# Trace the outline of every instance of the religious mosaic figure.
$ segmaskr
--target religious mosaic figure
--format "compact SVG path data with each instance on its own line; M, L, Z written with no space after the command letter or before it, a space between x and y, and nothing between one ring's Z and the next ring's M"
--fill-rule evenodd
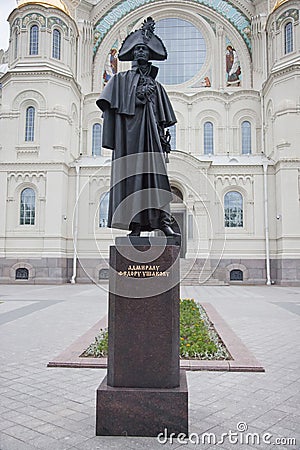
M105 64L103 75L103 81L104 85L106 85L113 75L117 73L117 50L116 48L112 48L109 53Z
M129 230L131 236L139 236L142 231L162 230L167 237L176 235L171 226L170 203L172 199L172 195L166 168L166 158L171 149L169 135L164 130L176 123L176 118L165 89L156 79L158 69L149 60L167 60L167 51L161 39L155 35L155 23L150 16L143 24L140 29L128 35L121 46L118 57L120 61L133 61L131 70L115 74L105 87L96 103L103 112L103 136L102 147L113 150L108 219L108 227Z
M230 45L228 45L226 51L226 63L227 81L227 86L234 85L240 86L240 80L241 70L240 63L236 50Z

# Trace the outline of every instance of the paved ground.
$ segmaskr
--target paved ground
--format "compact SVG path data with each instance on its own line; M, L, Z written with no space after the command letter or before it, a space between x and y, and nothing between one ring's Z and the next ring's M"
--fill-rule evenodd
M0 383L0 450L67 449L89 450L98 449L175 449L180 448L223 449L300 449L300 391L299 387L300 369L299 347L300 335L300 288L274 287L182 287L182 297L193 297L200 301L210 302L265 367L267 373L188 372L190 403L190 440L182 443L176 441L162 445L154 438L117 438L95 437L95 391L105 375L104 369L75 369L47 368L45 364L81 335L107 312L107 293L95 286L84 285L46 286L0 286L0 332L1 360ZM241 432L226 439L217 446L210 444L201 445L202 433L209 430L220 442L222 433L237 432L237 423ZM276 438L296 438L297 445L275 445L256 442L262 438L274 444ZM255 443L245 444L247 433L257 433ZM248 426L248 432L242 432L243 426Z

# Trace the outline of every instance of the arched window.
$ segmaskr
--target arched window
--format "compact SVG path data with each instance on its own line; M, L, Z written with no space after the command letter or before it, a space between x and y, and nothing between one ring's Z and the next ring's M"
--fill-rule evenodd
M20 204L20 225L34 225L35 223L35 193L33 189L29 188L25 188L21 193Z
M162 63L156 62L159 69L158 79L162 84L173 85L184 83L192 79L201 69L206 59L207 48L205 40L200 30L192 23L186 20L178 18L164 18L156 22L155 30L157 34L162 40L168 50L168 59Z
M293 51L293 26L292 22L289 22L285 25L284 30L284 38L285 50L285 54L287 54Z
M15 60L18 56L18 30L15 30L14 37L14 58Z
M241 125L242 143L242 154L250 154L251 152L251 123L248 121L243 121Z
M29 54L32 55L38 55L39 37L39 29L37 25L33 25L30 29L30 37Z
M34 141L34 132L35 112L35 108L31 106L27 108L26 113L25 133L25 141Z
M100 199L99 214L99 227L103 228L107 227L108 218L109 198L109 192L103 193Z
M99 270L99 280L108 280L109 278L109 270L108 268L104 268Z
M176 150L176 125L174 125L168 128L171 136L171 140L170 142L171 148L172 150Z
M62 58L61 57L61 34L59 30L58 29L54 29L53 31L52 42L52 57L58 59Z
M172 203L183 203L183 193L177 187L173 186L171 186L171 190L173 198L172 199Z
M101 155L102 139L102 128L101 124L97 123L96 122L93 126L92 133L92 154L93 156L97 156Z
M205 122L204 125L204 153L205 155L214 153L214 144L213 127L213 123L211 122Z
M234 191L230 191L225 194L224 201L224 212L225 218L224 216L225 227L243 227L243 199L242 195L238 192Z
M18 268L15 273L15 279L18 280L28 280L29 278L29 270L26 268Z
M230 281L243 281L243 271L239 269L234 269L230 271Z

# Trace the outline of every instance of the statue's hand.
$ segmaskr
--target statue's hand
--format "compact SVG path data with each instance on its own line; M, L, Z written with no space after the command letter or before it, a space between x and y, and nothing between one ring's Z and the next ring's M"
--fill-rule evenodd
M155 90L155 85L148 85L147 88L147 96L150 96Z
M143 101L146 97L146 86L142 85L141 85L137 87L136 96L137 96L139 100Z
M142 101L146 99L150 99L150 97L154 92L156 88L155 82L154 81L152 82L146 82L142 84L137 87L136 96L137 94L138 99Z

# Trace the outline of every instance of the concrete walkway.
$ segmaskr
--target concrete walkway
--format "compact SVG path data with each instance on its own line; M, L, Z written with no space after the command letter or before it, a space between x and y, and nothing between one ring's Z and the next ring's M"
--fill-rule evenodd
M163 445L163 435L160 444L155 438L95 437L95 391L105 375L104 369L73 369L47 368L46 363L62 351L107 313L107 291L91 285L36 286L0 286L0 332L1 360L0 383L0 450L67 449L89 450L100 449L191 449L251 449L300 449L300 359L299 355L300 329L300 288L274 287L183 287L180 295L212 304L228 324L266 369L266 373L188 372L190 403L190 439L183 442L174 441ZM295 446L287 443L292 438L298 442ZM222 438L222 433L231 433L236 433ZM276 438L281 438L281 444L276 444ZM214 445L214 440L219 441L219 445Z

